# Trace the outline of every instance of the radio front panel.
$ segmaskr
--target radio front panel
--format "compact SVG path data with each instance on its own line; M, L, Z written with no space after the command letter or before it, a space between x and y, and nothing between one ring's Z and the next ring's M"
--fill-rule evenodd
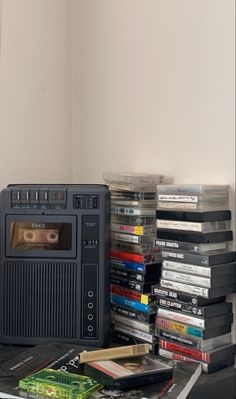
M0 191L0 207L1 211L0 224L1 239L0 268L0 336L0 342L16 344L35 344L51 340L56 340L103 347L108 338L110 327L109 315L110 311L109 297L110 253L110 200L108 188L103 185L14 185Z

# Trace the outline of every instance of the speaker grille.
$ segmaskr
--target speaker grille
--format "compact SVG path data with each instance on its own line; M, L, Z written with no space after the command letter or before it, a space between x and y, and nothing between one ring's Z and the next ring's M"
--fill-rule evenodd
M77 270L78 266L74 263L31 262L15 261L15 262L4 262L4 298L3 333L5 336L18 337L33 337L63 339L73 339L77 337L76 319L78 303L76 286L77 278Z

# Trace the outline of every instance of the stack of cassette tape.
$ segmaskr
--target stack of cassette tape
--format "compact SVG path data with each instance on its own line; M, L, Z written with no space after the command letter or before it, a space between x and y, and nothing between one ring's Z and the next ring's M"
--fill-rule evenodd
M160 249L154 246L154 240L156 236L156 204L157 198L156 187L163 180L161 175L125 173L120 174L112 173L104 173L104 180L109 186L111 194L111 316L113 328L114 338L123 344L148 343L152 353L157 353L157 338L155 334L156 296L151 294L151 285L160 282L161 270L161 258Z
M159 338L159 354L167 358L200 362L205 372L210 373L230 365L234 362L235 352L235 345L231 343L231 324L233 320L232 303L226 301L226 295L236 291L236 271L235 252L229 249L233 236L231 229L231 214L228 204L228 186L216 185L159 185L157 196L157 234L156 245L161 249L162 259L162 269L160 283L152 286L152 293L157 295L158 309L155 323L156 327L156 333Z

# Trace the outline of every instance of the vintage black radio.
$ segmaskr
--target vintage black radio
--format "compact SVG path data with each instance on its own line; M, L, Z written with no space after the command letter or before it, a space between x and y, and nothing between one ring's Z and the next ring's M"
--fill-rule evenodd
M0 343L32 345L51 340L56 340L100 347L105 345L108 338L110 326L109 319L110 307L109 303L110 209L109 190L103 185L11 185L0 192L0 245Z

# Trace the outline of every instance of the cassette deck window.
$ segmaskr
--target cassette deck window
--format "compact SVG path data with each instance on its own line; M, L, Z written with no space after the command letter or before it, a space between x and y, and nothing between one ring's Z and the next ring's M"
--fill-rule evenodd
M37 221L31 220L33 221L17 221L11 222L10 235L10 246L12 250L19 250L30 251L35 250L46 251L50 250L57 251L70 251L72 248L72 224L64 222L46 222L40 223Z

